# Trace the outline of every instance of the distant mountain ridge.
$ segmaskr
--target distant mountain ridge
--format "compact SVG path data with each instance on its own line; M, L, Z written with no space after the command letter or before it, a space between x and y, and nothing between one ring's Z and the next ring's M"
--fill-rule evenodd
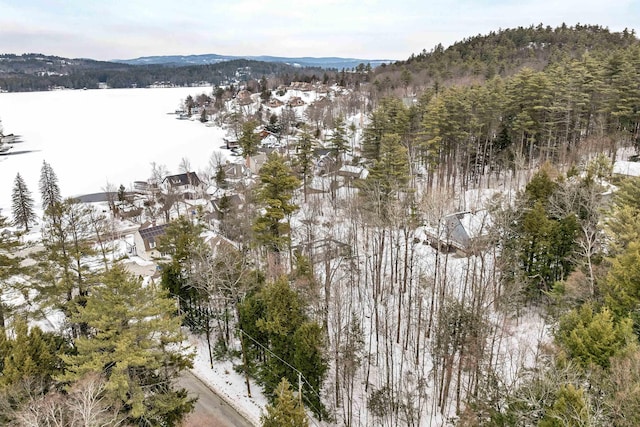
M177 55L155 56L148 56L131 59L115 59L110 62L132 65L157 65L186 66L212 64L228 61L243 59L257 61L283 63L294 66L305 67L318 67L328 69L335 69L352 68L356 67L360 64L369 64L374 67L395 62L395 60L385 59L365 59L333 57L289 57L267 56L238 56L211 54L200 54L196 55Z
M322 68L316 67L298 68L282 62L268 62L239 59L207 64L192 65L160 64L132 65L123 63L107 62L81 58L73 59L35 53L21 54L0 54L0 91L16 92L65 88L74 89L90 89L102 87L118 88L147 87L156 85L167 86L182 86L215 85L235 79L245 80L282 74L288 74L302 78L307 75L322 74ZM238 69L245 69L239 76Z

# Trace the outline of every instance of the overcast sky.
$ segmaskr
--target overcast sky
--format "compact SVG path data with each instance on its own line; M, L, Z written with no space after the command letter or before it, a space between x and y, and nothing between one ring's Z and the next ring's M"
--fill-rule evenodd
M502 28L542 24L555 27L564 22L568 25L597 24L616 32L628 28L640 33L640 0L313 0L40 0L0 0L0 53L40 53L68 57L82 57L102 60L135 58L142 56L216 53L230 55L315 56L334 56L367 59L404 59L442 42L445 47L464 38Z

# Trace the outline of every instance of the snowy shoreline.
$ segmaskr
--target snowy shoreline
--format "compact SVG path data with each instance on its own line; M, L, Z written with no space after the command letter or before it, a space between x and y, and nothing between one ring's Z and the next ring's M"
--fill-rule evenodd
M68 197L99 192L109 183L117 186L121 184L130 189L135 180L146 180L150 175L152 162L166 166L170 172L177 172L182 159L188 160L195 171L205 168L213 151L227 154L222 148L225 132L217 127L210 127L188 120L178 120L172 114L187 96L212 92L210 87L184 87L178 88L116 89L103 90L0 93L0 118L6 132L21 135L23 141L11 151L11 155L0 156L0 179L4 184L0 190L0 213L5 216L11 215L11 193L16 174L20 172L35 200L39 205L38 181L42 162L47 160L57 175L63 196Z

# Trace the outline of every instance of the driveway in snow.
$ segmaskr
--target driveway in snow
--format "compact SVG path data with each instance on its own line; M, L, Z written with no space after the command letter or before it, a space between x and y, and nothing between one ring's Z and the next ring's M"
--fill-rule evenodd
M178 382L178 385L187 389L191 397L198 397L195 407L194 413L190 415L185 424L185 427L202 427L206 426L215 427L253 427L253 425L243 417L232 407L216 394L205 384L190 372L186 370Z

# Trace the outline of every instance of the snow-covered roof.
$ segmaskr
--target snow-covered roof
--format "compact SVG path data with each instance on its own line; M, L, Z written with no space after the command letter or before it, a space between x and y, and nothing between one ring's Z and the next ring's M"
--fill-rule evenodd
M338 172L340 174L352 176L364 179L368 176L368 171L364 168L359 166L349 165L342 165Z
M473 212L465 212L461 214L456 214L462 226L465 230L468 236L473 239L487 234L488 230L492 223L489 213L485 209Z
M201 184L200 180L195 172L188 172L174 175L166 176L163 181L167 181L170 185L174 186L178 186L193 185L197 186Z
M421 227L417 234L424 234L427 239L435 242L439 240L442 243L456 248L462 250L468 250L473 241L487 234L492 223L491 218L487 210L479 210L477 211L467 211L448 214L443 217L440 227L429 226Z
M271 146L271 147L279 145L279 141L277 137L273 134L269 134L263 138L261 142L262 146Z

